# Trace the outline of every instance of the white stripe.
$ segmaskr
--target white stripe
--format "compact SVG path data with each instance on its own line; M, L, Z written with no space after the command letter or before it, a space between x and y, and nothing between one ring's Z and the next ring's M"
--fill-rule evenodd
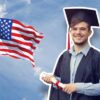
M17 27L24 30L34 32L36 35L41 36L41 34L37 32L33 29L29 28L26 28L20 25L20 24L15 23L14 22L12 26Z
M39 41L43 38L36 37L32 34L25 33L25 32L18 31L13 29L12 32L12 36L15 32L17 34L21 34L28 37L29 38L34 38L34 39ZM33 39L32 41L34 41Z
M12 36L12 38L26 43L30 43L32 45L36 46L36 42L32 42L31 40L26 40L20 37ZM19 44L20 44L20 43L19 42ZM29 45L29 47L30 47L30 46Z
M32 41L30 40L25 40L24 38L15 36L12 35L12 39L20 40L21 41L27 43L31 43L32 45Z
M20 53L30 57L32 59L33 59L33 55L32 55L27 52L23 51L16 47L6 46L0 46L0 49L5 49L10 50L14 50ZM6 52L6 51L5 50L5 52Z
M31 61L32 64L35 65L35 62L33 62L27 58L21 56L15 53L6 52L2 51L0 51L1 56L2 55L4 54L8 55L15 56L21 59L25 59L29 61ZM34 59L33 58L33 60L34 60Z
M15 45L19 46L23 48L25 48L29 50L33 50L31 51L35 50L33 49L29 46L22 44L12 41L2 40L0 39L1 44L2 43L6 43Z

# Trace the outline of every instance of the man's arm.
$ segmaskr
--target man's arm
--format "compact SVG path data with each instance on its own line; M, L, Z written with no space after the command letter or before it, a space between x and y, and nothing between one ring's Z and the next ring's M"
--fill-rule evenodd
M94 83L75 83L76 87L76 92L85 94L86 95L93 96L100 95L100 83L92 84Z
M100 95L100 83L95 84L89 83L72 83L68 84L65 84L65 88L64 86L63 91L64 91L70 94L74 92L80 93L83 94L90 96L93 96Z

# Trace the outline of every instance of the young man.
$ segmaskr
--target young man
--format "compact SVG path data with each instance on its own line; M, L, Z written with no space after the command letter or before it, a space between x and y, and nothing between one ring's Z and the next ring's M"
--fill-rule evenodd
M92 9L84 8L65 8L65 13L68 20L69 28L69 32L71 36L74 43L73 47L68 50L63 52L61 56L60 56L54 72L54 75L48 75L44 77L43 78L44 81L48 83L52 83L52 79L56 81L56 78L54 77L59 77L61 82L63 83L63 88L61 89L58 87L59 88L55 88L53 84L51 87L50 94L50 99L48 100L100 100L100 82L99 84L100 78L100 52L90 46L89 42L89 38L92 32L91 27L92 26L99 26L98 20L97 18L96 11ZM57 83L55 84L58 86Z

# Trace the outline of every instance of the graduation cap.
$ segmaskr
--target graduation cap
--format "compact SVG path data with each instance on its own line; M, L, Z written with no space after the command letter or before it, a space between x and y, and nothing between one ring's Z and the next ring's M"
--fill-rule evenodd
M71 8L67 7L69 8L66 7L62 10L64 10L65 18L67 22L67 24L71 27L78 23L83 21L86 22L91 26L95 27L99 27L100 26L99 23L97 14L97 10L95 9L86 8L80 7L75 7ZM68 50L70 47L70 36L68 33Z

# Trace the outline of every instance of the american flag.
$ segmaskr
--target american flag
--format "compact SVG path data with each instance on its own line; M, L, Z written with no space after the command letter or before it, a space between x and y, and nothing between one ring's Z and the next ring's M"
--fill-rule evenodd
M12 19L0 18L0 54L3 55L8 55L15 58L21 59L25 59L31 61L32 65L35 66L35 62L33 57L34 53L34 51L36 48L36 43L37 45L44 36L36 31L32 26L27 26L17 20Z

